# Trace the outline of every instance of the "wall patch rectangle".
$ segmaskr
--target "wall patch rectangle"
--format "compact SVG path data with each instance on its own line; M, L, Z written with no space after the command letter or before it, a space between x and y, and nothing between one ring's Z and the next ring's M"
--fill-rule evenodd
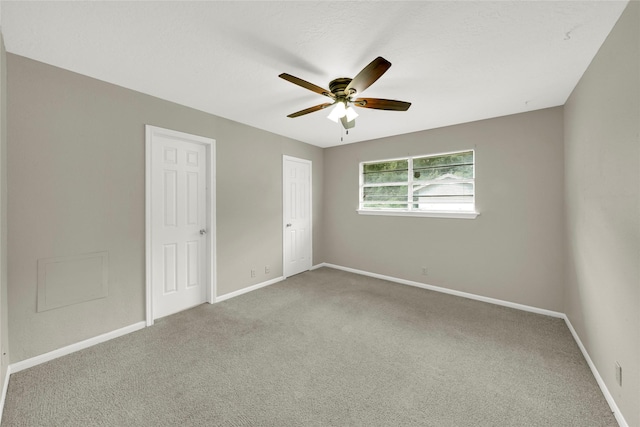
M75 256L46 258L39 259L37 263L38 272L37 277L38 284L37 311L40 312L106 297L108 292L108 252L102 252L88 253Z

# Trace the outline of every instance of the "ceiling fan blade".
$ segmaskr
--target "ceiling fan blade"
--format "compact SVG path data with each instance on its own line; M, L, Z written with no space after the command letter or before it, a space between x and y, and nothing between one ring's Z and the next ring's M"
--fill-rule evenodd
M281 73L279 77L290 82L319 94L332 98L336 97L328 90L321 87L315 85L299 78L286 73Z
M358 107L365 108L399 111L404 111L408 110L412 103L401 101L384 99L372 98L359 98L353 101L353 105Z
M296 112L288 115L287 117L293 118L297 117L323 109L329 106L333 105L333 103L325 103L323 104L318 105Z
M345 116L340 119L344 129L348 129L347 130L355 127L355 119L348 121L347 120L346 116Z
M369 64L357 75L353 79L345 89L345 93L350 94L362 92L377 80L389 69L392 64L382 57L378 57Z

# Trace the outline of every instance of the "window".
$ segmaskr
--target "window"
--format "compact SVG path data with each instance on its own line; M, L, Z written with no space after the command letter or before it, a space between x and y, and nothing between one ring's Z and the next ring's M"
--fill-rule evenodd
M360 189L359 214L430 216L470 218L475 218L475 175L474 150L467 151L360 163Z

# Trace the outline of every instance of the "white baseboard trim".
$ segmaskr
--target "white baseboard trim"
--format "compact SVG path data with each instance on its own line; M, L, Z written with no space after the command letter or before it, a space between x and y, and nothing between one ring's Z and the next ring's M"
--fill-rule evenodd
M262 282L254 285L232 292L219 296L215 297L215 303L221 302L240 295L262 288L279 282L284 280L284 276L281 276L264 282Z
M503 306L521 310L563 319L567 325L575 341L580 349L592 372L606 400L620 427L629 427L621 412L586 350L579 337L565 313L557 312L502 300L480 296L478 295L425 284L417 282L365 271L336 265L328 263L322 263L311 268L314 269L327 267L376 278L435 291Z
M608 389L587 351L570 321L568 316L564 315L564 319L573 337L581 351L591 370L602 392L620 427L628 427L628 424L625 419Z
M354 273L398 283L443 293L461 297L503 306L520 310L549 316L559 318L565 318L564 313L549 310L511 302L459 291L449 289L413 281L355 269L327 263L322 263L315 268L327 267Z
M115 338L143 329L146 325L146 321L142 321L110 332L108 332L55 350L18 362L9 365L10 372L13 374L21 371L72 353Z
M59 349L18 362L9 365L8 372L12 373L16 373L60 357L124 335L142 329L147 326L147 321L142 321L135 324L88 339ZM216 297L215 302L220 302L243 294L284 280L284 277L281 276L237 291L236 291ZM5 380L5 388L8 387L8 383L9 373L8 373ZM4 399L4 395L0 398Z
M629 427L625 419L599 373L566 314L544 309L449 289L412 281L337 265L328 263L323 263L312 266L310 270L326 267L416 287L507 307L563 319L586 360L596 380L620 427ZM132 325L91 338L47 353L9 365L3 382L0 400L0 419L1 419L11 374L30 368L57 358L127 334L142 329L146 326L146 322L142 321ZM216 297L214 302L220 302L284 280L283 276Z
M0 397L0 421L2 418L3 412L5 404L6 397L8 389L9 381L11 373L11 365L7 366L7 370L5 376L3 380L2 393Z

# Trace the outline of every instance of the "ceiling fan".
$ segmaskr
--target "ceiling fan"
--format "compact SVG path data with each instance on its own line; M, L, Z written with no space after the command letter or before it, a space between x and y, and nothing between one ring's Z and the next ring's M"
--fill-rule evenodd
M362 92L374 83L389 69L392 64L382 57L377 57L353 78L338 78L331 81L328 90L286 73L282 73L278 76L283 79L319 94L328 97L331 101L308 108L288 115L287 117L293 118L308 114L335 105L328 118L336 122L340 121L345 129L349 129L355 127L355 119L358 115L352 107L399 111L407 111L411 103L402 101L374 98L356 98L357 94Z

